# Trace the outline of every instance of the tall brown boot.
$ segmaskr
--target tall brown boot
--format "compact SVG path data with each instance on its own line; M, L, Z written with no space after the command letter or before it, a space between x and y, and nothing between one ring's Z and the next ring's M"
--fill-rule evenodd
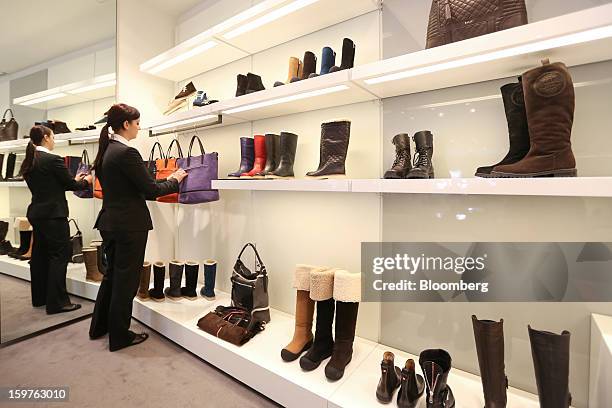
M313 342L312 324L313 320L315 302L310 297L310 272L318 268L308 265L297 265L294 276L294 288L296 288L296 301L295 324L294 334L292 340L286 347L281 350L281 358L288 362L296 360L300 355L311 347Z
M569 391L569 369L570 335L569 331L564 331L559 335L550 332L534 330L529 325L528 329L531 346L540 406L542 408L568 408L571 404L571 395Z
M485 402L484 408L505 408L507 401L506 390L508 386L508 382L505 374L504 351L503 319L498 322L487 320L478 320L475 315L472 315L473 328Z
M140 281L138 291L136 296L140 299L144 301L150 299L149 293L149 289L151 272L151 266L150 262L145 261L141 270Z
M495 177L575 177L577 173L575 160L571 147L571 133L573 122L575 102L574 89L572 79L566 66L559 62L551 64L545 59L542 66L531 70L523 74L523 88L530 140L530 149L526 156L517 163L494 167L491 175Z
M104 275L99 272L97 265L97 249L93 247L84 247L82 250L85 265L86 269L86 279L91 281L98 282L102 281Z

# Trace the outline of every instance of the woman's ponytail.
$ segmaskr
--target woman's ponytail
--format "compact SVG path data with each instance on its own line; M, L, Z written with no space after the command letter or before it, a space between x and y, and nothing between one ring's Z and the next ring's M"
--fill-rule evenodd
M137 109L125 104L115 104L106 112L107 118L107 122L102 129L100 134L98 151L93 164L93 170L97 170L101 169L104 155L108 147L110 140L110 135L109 128L112 128L115 133L122 129L126 121L130 122L140 118L140 114Z
M41 125L36 125L31 128L30 133L30 140L26 148L26 152L24 160L22 162L20 169L20 174L24 176L28 174L32 169L35 163L36 159L36 146L40 146L45 136L51 136L52 132L49 128Z

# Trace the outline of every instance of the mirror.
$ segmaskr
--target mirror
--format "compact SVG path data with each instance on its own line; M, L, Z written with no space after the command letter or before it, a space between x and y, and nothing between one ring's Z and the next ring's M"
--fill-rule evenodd
M70 170L75 172L85 150L92 162L95 157L100 129L105 122L104 114L115 101L116 67L116 0L53 1L32 0L27 2L12 2L10 8L3 10L3 23L0 28L0 115L5 114L6 123L14 123L8 131L0 131L0 343L5 345L86 317L92 313L98 285L96 281L87 279L88 275L82 256L76 250L67 268L66 287L72 302L82 304L80 309L68 313L48 314L45 306L32 307L31 277L29 261L32 247L32 229L25 215L31 200L31 193L19 172L28 140L29 130L36 124L43 124L55 131L55 146L53 153L62 157ZM70 235L75 236L79 227L84 248L100 237L93 226L102 201L92 198L81 198L70 192L66 192L70 215ZM33 25L30 20L33 16L40 16Z

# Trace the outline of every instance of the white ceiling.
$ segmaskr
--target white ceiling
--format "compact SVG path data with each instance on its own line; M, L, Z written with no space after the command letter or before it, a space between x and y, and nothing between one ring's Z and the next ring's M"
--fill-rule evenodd
M177 18L181 16L185 13L197 6L201 3L214 2L219 0L144 0L138 0L144 3L148 3L152 6L170 16Z
M0 0L0 72L13 73L63 55L115 37L116 29L116 0Z

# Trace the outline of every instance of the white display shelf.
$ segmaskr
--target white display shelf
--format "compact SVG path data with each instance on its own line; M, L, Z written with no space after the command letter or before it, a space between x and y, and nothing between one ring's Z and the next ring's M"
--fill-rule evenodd
M56 147L60 147L67 146L68 144L91 143L97 143L101 129L92 129L94 130L80 131L76 131L69 133L61 133L55 135L55 141ZM0 152L21 152L25 150L29 142L29 138L16 139L18 140L4 141L0 142Z
M29 281L30 279L30 270L28 261L24 261L11 258L7 255L0 255L0 272L5 274ZM67 274L68 279L85 280L85 269L84 264L78 264L68 263Z
M350 192L350 180L339 179L333 180L285 179L274 179L270 180L264 179L235 179L227 179L223 180L212 180L212 189L227 190L274 191L292 191L315 192Z
M377 9L380 5L378 0L336 0L332 1L316 0L265 0L158 55L140 65L140 70L157 76L175 81L186 79L283 43Z
M389 351L395 354L395 365L402 368L408 358L415 361L417 373L423 375L419 365L419 357L405 352L378 344L374 350L360 366L357 373L349 378L347 382L332 395L329 406L331 408L349 407L354 408L369 408L383 405L376 399L376 389L381 373L380 366L384 352ZM455 397L457 408L483 408L484 400L481 381L480 377L469 373L452 368L449 374L447 382L451 388ZM507 391L507 408L539 408L538 396L511 387ZM425 407L425 392L419 402L419 407ZM396 406L397 390L390 405Z
M187 129L200 123L214 121L219 113L224 117L221 126L225 126L248 121L258 120L355 103L378 99L350 81L350 70L344 70L333 73L288 84L233 98L203 107L191 109L156 119L146 123L141 127L155 131L167 131L183 127Z
M430 49L420 51L372 63L354 68L352 74L352 80L379 97L384 98L451 87L518 75L540 64L540 59L549 58L551 62L562 61L569 67L612 59L612 4L592 8L490 34Z
M29 139L20 138L16 140L0 141L0 152L13 152L24 151L26 147L29 142Z
M9 181L11 182L5 181L0 181L0 188L27 188L27 185L25 181Z
M115 96L116 73L112 73L99 76L86 80L71 83L13 99L13 104L27 106L32 108L45 109L52 109L89 101Z
M589 393L589 407L601 407L608 406L612 398L612 389L610 386L610 380L612 377L612 316L593 314L591 316L591 335L590 358Z

